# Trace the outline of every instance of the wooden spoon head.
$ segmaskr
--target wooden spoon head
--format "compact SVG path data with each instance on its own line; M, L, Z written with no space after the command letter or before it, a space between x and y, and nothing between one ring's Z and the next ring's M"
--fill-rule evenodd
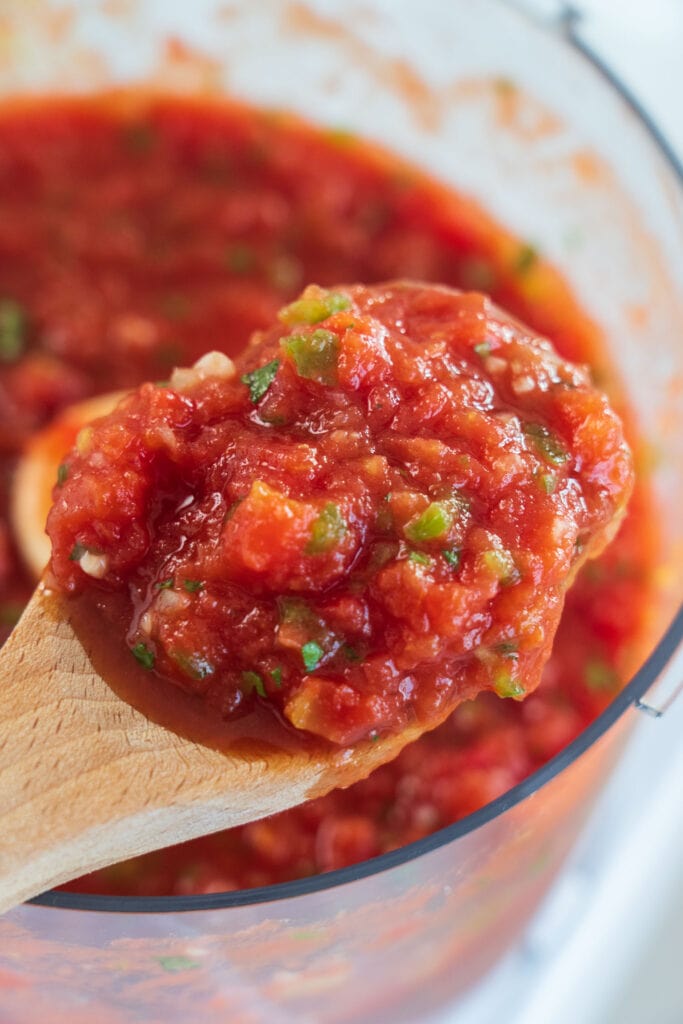
M4 684L0 706L0 802L4 840L0 854L0 911L49 887L120 860L263 817L357 781L394 756L421 731L418 725L399 735L342 749L291 745L288 749L263 745L219 750L163 726L119 698L94 667L92 636L83 643L77 606L42 582L0 656ZM100 632L100 651L106 637Z

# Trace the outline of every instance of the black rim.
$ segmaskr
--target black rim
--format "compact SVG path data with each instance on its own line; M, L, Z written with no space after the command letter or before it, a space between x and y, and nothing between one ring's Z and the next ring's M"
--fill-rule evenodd
M635 705L653 684L683 640L683 605L655 649L630 682L603 712L572 742L544 765L500 797L459 821L424 838L393 851L349 867L295 881L233 892L191 896L140 897L79 894L52 890L27 901L36 905L84 911L130 913L161 913L225 909L279 901L320 892L387 871L448 844L477 829L530 796L567 767L612 727L627 709ZM578 30L581 14L571 6L565 4L562 19L565 39L616 92L641 123L683 186L683 164L647 111L609 66L581 39Z

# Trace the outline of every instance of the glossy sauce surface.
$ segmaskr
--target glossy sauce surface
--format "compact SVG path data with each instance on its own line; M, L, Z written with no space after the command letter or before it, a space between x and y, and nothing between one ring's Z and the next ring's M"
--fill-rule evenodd
M371 146L310 128L288 117L186 101L109 100L37 102L6 110L0 119L0 411L5 496L13 462L22 441L63 407L88 395L167 376L172 365L189 363L211 348L235 355L252 330L265 327L305 282L376 281L406 277L490 292L495 301L554 342L562 358L591 364L604 380L606 362L600 336L561 280L525 240L514 239L468 200ZM488 694L462 706L446 723L365 782L280 816L75 883L88 890L120 892L194 892L263 884L348 864L425 835L488 802L557 752L606 705L642 657L650 565L652 516L645 491L638 486L620 535L598 562L588 566L568 597L555 648L540 688L521 705ZM4 523L0 537L0 614L9 629L32 584L20 568L9 529Z

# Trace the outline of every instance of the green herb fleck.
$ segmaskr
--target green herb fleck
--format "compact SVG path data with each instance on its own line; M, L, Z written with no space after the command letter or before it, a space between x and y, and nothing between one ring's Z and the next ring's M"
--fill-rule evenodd
M344 311L350 307L351 301L347 296L340 292L328 291L313 285L305 289L301 297L284 307L278 314L280 321L289 326L300 324L315 324L338 312Z
M282 339L281 344L287 354L292 358L299 376L327 385L334 385L337 381L337 365L339 342L337 335L327 330L318 329L309 334L292 334Z
M353 646L346 644L342 648L342 653L347 660L351 662L357 663L362 661L362 656Z
M420 565L429 566L432 564L432 560L429 556L422 552L416 551L411 551L408 556L408 559L412 562Z
M242 681L245 687L245 693L248 694L255 690L260 697L267 698L267 693L262 678L258 673L251 671L243 671L241 674Z
M88 550L88 548L80 542L76 542L71 551L69 557L70 561L79 561Z
M247 385L249 389L251 403L256 404L262 399L269 389L273 382L280 366L280 361L276 359L248 373L242 375L241 382Z
M155 662L155 653L142 642L135 645L130 651L143 668L150 670L154 668Z
M518 655L518 645L517 641L502 641L495 645L494 650L503 657L508 658L516 659Z
M62 487L66 481L68 477L69 469L67 464L63 463L58 466L57 475L57 486Z
M322 647L316 641L309 641L303 645L301 652L304 665L307 672L312 672L317 668L324 655Z
M520 247L516 255L514 262L514 270L521 275L528 273L534 267L538 260L538 255L537 251L532 245L527 243Z
M0 299L0 361L6 363L15 362L22 354L25 346L26 318L23 307L12 299Z
M282 668L278 666L270 672L271 677L276 687L280 688L282 684Z
M542 424L536 423L527 423L523 428L526 435L531 438L538 453L547 461L553 465L559 466L568 461L569 455L555 434Z
M195 593L203 590L205 585L203 581L190 579L184 579L183 586L186 591L190 593Z
M247 274L255 267L256 259L253 249L245 243L236 243L228 249L225 259L227 267L235 274Z
M310 539L305 548L305 553L311 555L323 554L334 548L347 532L347 525L340 511L339 506L333 503L328 503L324 507L312 525Z
M445 549L441 553L446 562L453 568L455 569L459 568L461 560L461 550L454 548L449 550Z
M158 962L163 969L170 973L175 973L186 970L195 969L200 967L200 963L188 957L179 955L177 956L164 956L158 958Z
M173 588L174 584L174 578L170 577L162 581L155 583L155 588L159 590L168 589Z

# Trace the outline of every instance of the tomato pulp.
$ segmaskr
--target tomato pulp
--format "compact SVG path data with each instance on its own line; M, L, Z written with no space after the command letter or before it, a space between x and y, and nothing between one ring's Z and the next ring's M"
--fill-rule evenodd
M249 333L266 327L307 280L329 287L340 281L372 282L405 277L489 292L496 301L553 342L562 358L588 364L604 378L607 360L598 333L561 280L532 247L500 228L472 202L367 143L308 127L295 119L231 106L170 99L39 101L7 109L0 118L0 415L5 487L20 444L62 407L92 394L167 376L172 365L189 363L213 348L235 357ZM360 785L263 822L109 870L71 886L110 892L194 892L263 884L340 866L409 842L467 814L507 789L567 744L611 699L639 661L648 596L652 515L643 486L639 486L619 536L600 560L588 566L568 595L553 653L538 691L520 705L487 694L465 704L438 729ZM31 587L18 562L6 521L0 535L1 615L9 629Z

